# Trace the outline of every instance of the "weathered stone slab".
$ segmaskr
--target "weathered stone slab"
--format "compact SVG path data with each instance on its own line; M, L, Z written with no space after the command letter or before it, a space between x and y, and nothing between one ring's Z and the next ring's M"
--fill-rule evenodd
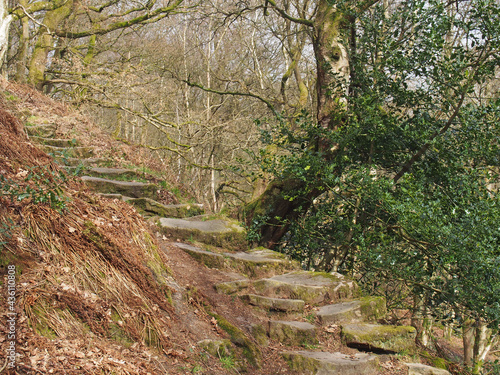
M85 158L63 157L56 155L54 158L56 162L62 165L76 167L80 166L89 167L101 165L112 165L113 161L109 159L99 158Z
M316 327L310 323L294 321L275 321L271 320L269 323L269 336L272 340L276 340L285 345L314 345L318 343L316 336Z
M121 168L94 167L85 170L85 174L89 176L105 178L137 178L138 176L137 172L133 170Z
M264 248L257 248L249 251L229 254L229 253L223 254L233 259L233 266L250 277L269 277L278 273L282 273L288 271L300 269L300 264L295 261L291 261L286 255Z
M83 176L82 179L90 188L97 192L104 193L120 194L126 196L135 198L144 197L155 198L157 193L157 185L137 182L130 182L111 180L88 176Z
M250 285L250 281L245 279L243 280L238 280L219 283L215 285L215 289L220 293L229 294L233 294L248 288Z
M366 297L358 300L322 306L316 314L318 317L322 325L338 323L374 322L384 317L387 312L385 298L383 297Z
M446 370L433 367L418 363L405 363L408 367L408 375L450 375L450 372Z
M293 272L255 281L254 286L258 293L270 297L299 299L303 300L307 303L319 303L327 301L337 301L343 299L351 298L357 295L358 291L358 287L355 282L337 273L333 274L304 271Z
M44 124L40 125L25 126L25 129L28 135L31 137L37 136L47 138L54 137L56 132L56 125L54 124Z
M291 299L285 299L266 297L253 294L247 294L240 296L240 298L251 305L260 307L269 310L273 311L296 312L302 312L304 309L305 303L303 300Z
M201 221L199 220L189 220L170 218L160 218L158 224L162 232L176 239L189 239L213 245L230 249L242 249L247 245L246 238L246 232L240 225L235 222L221 219Z
M379 361L377 356L366 353L357 353L353 355L348 355L337 352L336 353L324 352L300 351L293 352L289 351L281 354L288 363L292 370L297 371L304 375L373 375L379 373Z
M134 198L128 200L128 204L129 203L135 206L140 212L148 214L153 214L161 217L176 218L184 218L199 215L203 213L203 206L200 204L187 204L165 205L148 198Z
M398 352L415 348L416 331L414 327L408 326L381 325L375 324L365 324L359 323L357 324L347 324L342 326L341 334L343 339L348 346L359 348L366 350Z
M36 136L32 136L29 138L35 142L46 145L64 148L77 146L79 142L75 139L62 139L46 137Z
M203 250L199 248L188 244L180 243L175 243L175 245L183 250L200 262L211 268L224 268L226 260L224 256L218 253L211 252Z
M70 158L89 158L93 156L94 152L93 148L89 147L59 147L47 145L39 145L44 151L57 157Z

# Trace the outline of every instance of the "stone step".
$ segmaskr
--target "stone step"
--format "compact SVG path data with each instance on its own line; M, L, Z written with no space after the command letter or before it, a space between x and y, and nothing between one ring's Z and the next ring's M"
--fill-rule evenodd
M47 138L54 137L56 133L57 128L55 124L41 124L39 125L27 125L26 124L25 129L27 133L30 137L35 136L37 136Z
M184 218L196 216L201 214L204 212L202 204L186 204L164 205L149 198L129 198L124 200L133 205L138 209L138 211L144 214L155 215L162 217L175 218Z
M58 147L65 148L78 146L78 141L75 139L62 139L46 137L35 136L31 136L30 139L35 142L40 144Z
M266 297L253 294L245 294L240 296L240 299L249 304L255 306L271 311L292 312L304 312L305 303L303 300L291 299L286 299Z
M132 179L140 176L134 170L119 168L95 167L84 166L87 167L81 172L88 176L97 177L109 179L124 178ZM70 172L75 170L78 166L68 166L64 168Z
M307 303L315 304L339 301L343 299L351 299L357 296L359 292L358 285L353 281L338 273L325 273L305 271L296 271L293 272L255 281L253 285L257 293L269 297L287 298L304 300Z
M59 147L47 145L39 145L43 150L49 154L53 155L54 157L69 158L89 158L93 156L94 152L93 148L89 147Z
M364 350L386 352L399 352L407 350L411 350L415 348L416 331L414 327L407 326L384 325L361 323L349 324L342 325L341 334L342 338L346 345L355 348Z
M357 300L322 306L316 314L319 319L319 322L323 325L335 324L342 323L375 322L379 319L383 318L387 312L385 297L366 297Z
M57 163L61 165L73 167L83 166L88 167L110 165L115 164L111 159L97 158L85 158L65 157L57 156L57 154L54 158Z
M451 375L450 372L444 369L440 369L435 367L429 366L423 364L417 363L405 363L408 368L408 375Z
M275 340L284 345L298 346L313 345L319 344L316 335L316 327L310 323L295 321L285 321L271 320L269 323L269 336L271 340Z
M246 232L244 228L240 226L237 222L224 219L216 219L203 221L199 220L190 220L171 218L160 218L157 224L161 232L175 239L187 240L187 239L230 249L244 249L247 247Z
M298 263L289 260L285 255L268 249L258 248L244 252L238 252L234 253L224 252L219 253L207 251L195 246L183 243L175 243L175 245L182 249L199 261L212 268L229 268L245 274L250 277L266 277L274 275L277 273L285 272L298 267Z
M95 191L101 193L106 193L119 194L134 198L146 197L155 199L157 195L158 186L154 184L135 182L131 182L111 180L88 176L81 177L85 184Z
M219 283L214 285L217 292L231 295L247 289L251 286L251 281L247 279L243 279L241 280L237 280Z
M281 354L288 363L291 369L305 375L373 375L379 373L379 360L376 355L365 353L358 353L351 355L339 353L304 351L288 351Z

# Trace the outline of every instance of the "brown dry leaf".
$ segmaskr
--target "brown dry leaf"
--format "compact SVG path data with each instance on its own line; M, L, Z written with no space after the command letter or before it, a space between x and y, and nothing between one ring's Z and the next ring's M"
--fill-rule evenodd
M324 328L324 331L330 333L334 333L338 330L339 326L334 324L332 324Z
M69 233L73 233L77 230L75 228L71 227L68 228Z

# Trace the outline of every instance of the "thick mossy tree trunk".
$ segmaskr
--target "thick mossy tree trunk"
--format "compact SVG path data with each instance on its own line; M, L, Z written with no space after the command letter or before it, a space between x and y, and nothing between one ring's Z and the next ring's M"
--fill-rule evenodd
M307 25L312 28L313 45L317 66L317 105L316 109L317 125L327 129L334 130L341 126L347 100L346 95L346 89L350 74L348 50L348 31L352 21L350 17L336 8L329 0L319 0L316 16ZM259 223L260 245L270 247L278 243L289 228L290 223L305 213L309 208L313 199L321 193L320 181L311 181L305 182L291 178L283 180L273 180L263 194L245 207L244 212L247 224L254 227ZM310 141L325 154L325 163L329 163L336 151L336 146L323 138ZM283 197L288 196L297 196L297 192L301 192L298 197L290 201ZM371 1L364 5L368 7L376 1Z
M65 19L69 17L73 10L74 3L72 0L68 0L60 6L46 12L46 13L39 31L38 37L32 55L29 67L29 83L36 87L37 90L42 90L45 82L45 73L48 55L54 48L54 39L53 34L56 29Z
M247 224L251 229L257 232L256 241L259 245L269 248L273 248L281 239L287 231L291 223L310 207L312 201L319 193L319 189L313 189L299 197L292 200L284 198L288 195L296 195L296 192L303 188L303 181L289 179L284 181L275 180L270 183L264 193L244 207L243 213Z

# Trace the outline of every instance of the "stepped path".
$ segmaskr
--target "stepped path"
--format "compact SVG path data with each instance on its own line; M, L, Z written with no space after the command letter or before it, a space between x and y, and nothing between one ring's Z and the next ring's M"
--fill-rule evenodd
M132 170L106 167L109 163L105 159L93 158L92 148L81 147L73 140L55 138L55 131L49 126L33 126L28 129L29 135L72 173L79 173L90 188L110 199L120 199L133 205L158 228L160 235L178 249L200 263L198 267L220 270L223 280L214 285L213 293L241 300L259 323L243 324L241 329L228 322L228 318L215 313L210 313L219 327L228 333L229 340L201 340L199 346L216 356L222 352L232 353L235 348L241 349L246 362L257 368L266 366L260 348L275 344L289 368L286 373L295 374L317 374L362 375L385 374L390 355L402 352L410 352L414 349L416 333L414 327L383 325L378 323L386 314L385 300L381 297L362 296L357 283L342 274L303 271L298 263L277 252L262 248L248 249L244 229L235 221L203 215L203 207L198 204L164 204L158 201L160 187ZM448 372L419 364L405 364L400 373L444 374ZM187 293L171 279L172 288L181 293ZM174 297L174 303L180 306L184 298ZM341 340L346 346L340 345Z

